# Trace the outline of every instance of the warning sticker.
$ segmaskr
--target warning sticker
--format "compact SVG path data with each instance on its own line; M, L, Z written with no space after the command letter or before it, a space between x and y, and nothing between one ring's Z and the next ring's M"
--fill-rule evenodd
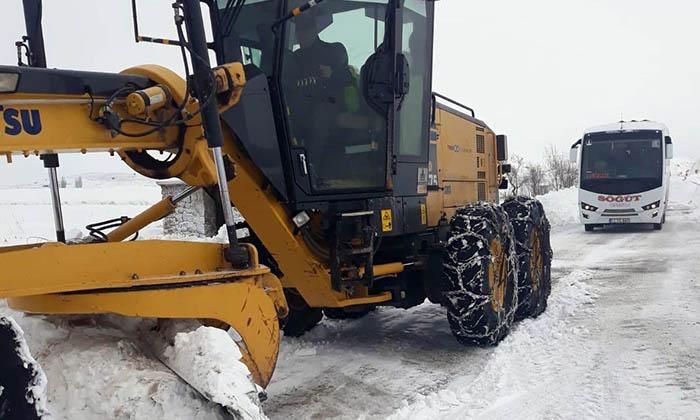
M425 202L420 204L421 220L421 224L426 225L427 223L427 210Z
M393 230L392 217L392 213L391 209L382 209L381 211L382 227L382 231L385 232L390 232Z
M427 194L428 174L428 167L418 167L417 186L417 194Z

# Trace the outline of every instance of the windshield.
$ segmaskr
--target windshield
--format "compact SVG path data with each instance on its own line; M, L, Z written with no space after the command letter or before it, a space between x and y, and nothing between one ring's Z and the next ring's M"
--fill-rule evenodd
M235 16L235 23L231 21L234 17L227 11L233 2L229 0L217 0L220 11L218 16L224 38L221 62L224 63L241 60L244 65L252 64L269 76L273 75L274 61L274 34L271 28L277 17L279 9L279 2L275 0L247 0Z
M628 194L640 192L660 187L662 183L663 160L662 147L662 133L658 131L636 131L634 132L602 133L591 133L586 135L583 140L581 178L581 188L589 191L606 194Z
M360 1L336 0L325 2L288 22L284 48L281 80L288 117L291 147L302 152L307 163L305 167L312 191L384 189L386 182L387 118L368 105L361 82L368 60L382 45L384 40L386 5L389 1ZM290 2L290 7L298 6L297 2Z

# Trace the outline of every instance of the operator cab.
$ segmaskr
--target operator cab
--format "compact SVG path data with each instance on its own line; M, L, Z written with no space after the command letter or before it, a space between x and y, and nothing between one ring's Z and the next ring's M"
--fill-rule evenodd
M433 3L425 0L328 0L273 28L273 24L306 1L248 0L241 7L233 24L222 18L229 1L218 0L219 12L212 11L218 63L240 61L245 64L248 82L241 104L224 115L224 119L238 136L255 162L283 197L296 203L362 199L385 196L389 190L395 195L424 195L419 174L427 171L431 90ZM275 127L258 128L274 120Z

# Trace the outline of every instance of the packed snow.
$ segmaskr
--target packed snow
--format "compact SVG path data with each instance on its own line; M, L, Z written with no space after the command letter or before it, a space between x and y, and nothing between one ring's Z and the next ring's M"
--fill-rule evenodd
M122 328L122 320L110 317L51 317L25 316L12 311L3 303L0 307L0 313L12 315L24 330L29 347L48 377L48 406L55 419L102 419L107 418L124 419L159 418L195 419L227 418L220 412L219 407L202 399L197 393L154 357L147 354L138 339Z
M623 229L586 233L578 222L576 189L552 192L540 198L552 223L553 287L547 311L538 318L521 321L500 345L490 348L460 346L451 335L443 307L426 303L408 310L381 308L359 320L345 321L326 319L301 338L283 338L277 369L261 406L270 419L333 418L337 419L566 418L697 418L700 411L700 289L698 282L700 238L700 165L693 161L674 160L668 222L662 231ZM191 367L176 374L159 361L146 321L129 320L114 316L74 317L32 316L16 313L0 302L0 314L12 316L22 328L32 353L48 376L48 407L56 419L151 418L186 419L218 419L232 416L220 405L239 404L254 418L262 416L254 402L254 388L240 378L239 352L225 333L199 328L172 337L173 350L162 352L174 366ZM97 220L134 214L161 198L159 188L148 181L91 180L86 176L84 188L61 189L67 228L85 235L84 225ZM37 184L0 192L0 238L6 245L36 242L52 238L53 224L48 190ZM162 237L159 224L143 232L143 237ZM199 392L181 380L178 374L199 385ZM203 354L213 376L196 359ZM220 404L205 400L202 393L207 394Z
M260 391L250 378L250 372L241 359L242 355L236 343L228 333L222 329L195 325L188 328L182 322L173 322L161 331L167 339L155 353L164 363L209 400L222 406L236 419L265 419L258 396Z
M565 189L551 192L538 198L542 203L545 208L547 216L553 229L556 233L556 228L577 223L579 219L578 212L578 208L576 204L578 200L578 191L576 187L571 187Z

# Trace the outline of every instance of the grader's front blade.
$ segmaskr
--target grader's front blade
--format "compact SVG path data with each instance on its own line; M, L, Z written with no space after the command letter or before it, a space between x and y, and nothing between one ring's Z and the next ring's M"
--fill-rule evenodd
M225 246L220 244L167 241L135 241L128 242L69 245L52 243L0 249L0 267L4 268L0 281L0 298L6 298L13 309L30 313L45 314L89 314L108 313L138 317L180 319L212 319L231 326L241 337L239 344L243 361L248 367L255 382L265 388L269 382L275 367L279 345L279 318L287 315L287 308L280 282L267 267L259 265L256 249L250 245L251 267L244 270L233 269L224 258Z

